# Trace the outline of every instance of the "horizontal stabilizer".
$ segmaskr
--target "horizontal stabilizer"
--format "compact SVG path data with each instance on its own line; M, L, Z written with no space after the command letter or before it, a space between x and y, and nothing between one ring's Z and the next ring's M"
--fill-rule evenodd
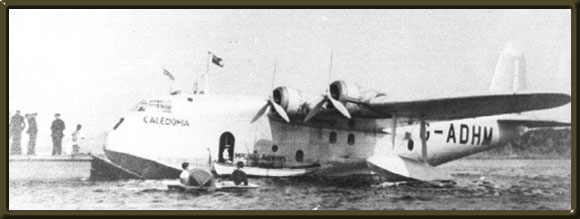
M387 179L387 181L400 181L417 180L424 181L445 180L449 180L450 176L443 171L436 168L425 163L408 159L393 155L374 155L367 159L367 164L371 170Z
M559 93L528 93L524 94L501 94L447 98L405 101L394 101L384 97L377 98L372 100L368 103L368 107L375 112L390 115L394 114L398 116L413 118L418 118L428 120L445 120L471 118L476 117L506 114L553 108L569 103L571 99L570 95Z
M552 121L548 120L533 120L513 119L501 119L497 122L501 124L506 124L518 126L524 126L530 128L538 128L557 127L567 127L571 126L571 123L569 122Z

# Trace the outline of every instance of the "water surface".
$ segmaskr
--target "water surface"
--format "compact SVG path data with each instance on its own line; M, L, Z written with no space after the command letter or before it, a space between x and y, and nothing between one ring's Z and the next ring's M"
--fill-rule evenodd
M413 182L401 183L384 183L375 177L321 178L308 177L287 179L275 178L249 179L253 183L258 184L261 188L245 192L232 192L196 193L168 190L166 185L177 180L136 180L105 182L93 182L81 178L61 180L50 179L42 180L19 179L9 180L9 210L27 209L58 210L168 210L211 210L232 209L255 210L393 210L438 209L442 210L463 209L467 210L490 209L498 210L521 209L536 210L540 209L569 210L571 205L571 161L563 159L463 159L439 166L454 177L453 181L430 183Z

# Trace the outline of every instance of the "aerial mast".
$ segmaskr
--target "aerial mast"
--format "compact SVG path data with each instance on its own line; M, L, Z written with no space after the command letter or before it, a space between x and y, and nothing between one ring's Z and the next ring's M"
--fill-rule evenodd
M206 59L206 72L202 74L203 81L204 87L203 85L203 90L199 93L204 94L208 94L209 92L209 88L208 81L210 62L211 57L211 53L212 52L208 51Z

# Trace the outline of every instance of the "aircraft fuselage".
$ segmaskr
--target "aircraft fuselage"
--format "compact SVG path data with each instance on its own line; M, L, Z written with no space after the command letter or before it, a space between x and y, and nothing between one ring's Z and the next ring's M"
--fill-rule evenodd
M252 119L265 102L263 98L246 96L204 95L176 95L147 100L142 110L135 110L124 117L122 122L109 132L105 147L108 156L113 162L147 178L166 178L155 172L156 165L149 165L153 162L179 171L182 162L189 162L192 166L208 167L215 163L232 163L243 162L247 167L270 168L302 168L318 166L316 173L326 175L336 175L370 173L364 162L375 153L394 153L400 156L415 160L421 160L423 155L421 140L419 136L420 124L416 121L398 121L393 146L392 125L393 119L350 119L342 118L329 121L313 119L305 124L297 118L287 123L271 112L252 123ZM521 130L516 127L507 127L499 125L495 117L480 118L428 123L426 135L427 163L434 166L497 146L510 139L517 137ZM156 101L157 105L152 106L150 101ZM138 159L133 161L126 159Z

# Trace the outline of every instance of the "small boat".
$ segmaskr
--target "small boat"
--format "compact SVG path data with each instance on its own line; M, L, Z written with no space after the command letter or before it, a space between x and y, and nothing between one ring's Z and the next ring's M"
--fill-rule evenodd
M249 183L246 185L241 184L239 185L235 185L234 182L230 181L222 181L220 182L216 182L216 187L214 188L207 187L193 186L188 186L180 184L168 184L167 186L169 190L186 191L213 191L211 190L220 191L244 191L253 189L257 189L259 186L255 184Z
M308 166L303 166L280 168L275 168L253 167L244 166L242 170L249 176L266 177L289 177L305 175L310 173L318 169L320 165L310 165ZM218 175L222 176L226 175L230 175L238 167L235 165L223 163L219 163L215 162L214 165L214 169Z

